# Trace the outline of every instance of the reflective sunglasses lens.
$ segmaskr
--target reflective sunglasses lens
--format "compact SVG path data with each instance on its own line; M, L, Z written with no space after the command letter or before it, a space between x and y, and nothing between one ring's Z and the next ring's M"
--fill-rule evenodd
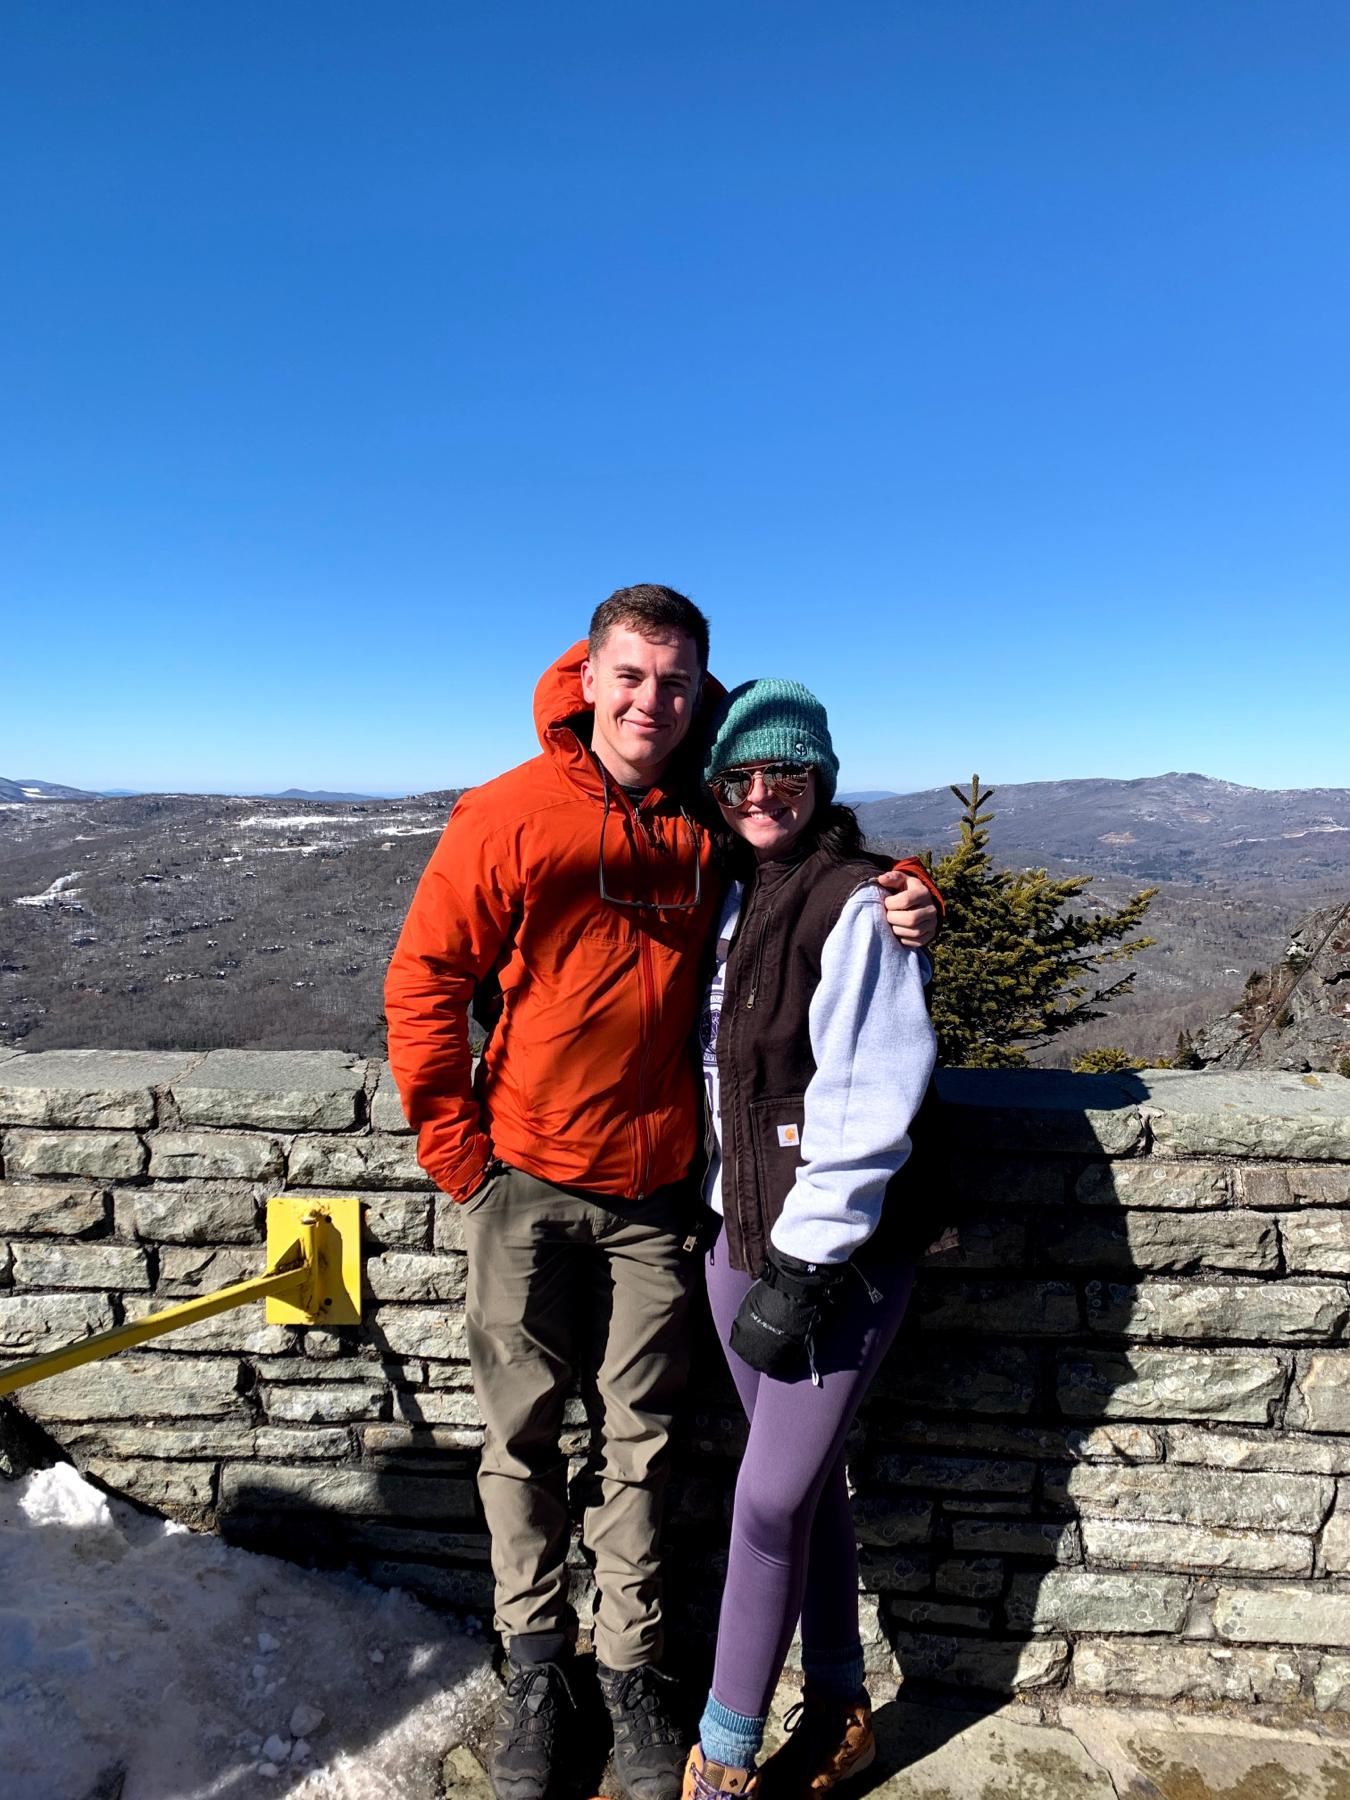
M782 763L766 767L762 772L766 787L770 793L786 798L796 798L804 793L809 783L811 772L809 766L792 763Z
M730 806L738 806L744 802L753 784L753 775L734 769L709 778L709 786L716 799L721 803Z
M767 764L760 770L732 769L710 778L709 787L719 802L734 807L743 804L751 791L756 773L761 774L767 794L789 799L801 797L810 782L810 766L792 763Z

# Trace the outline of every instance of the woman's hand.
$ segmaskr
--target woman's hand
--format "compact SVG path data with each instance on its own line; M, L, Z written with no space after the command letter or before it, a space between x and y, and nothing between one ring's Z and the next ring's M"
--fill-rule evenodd
M920 949L927 947L936 936L941 920L941 913L933 892L917 875L901 867L889 871L877 877L877 882L886 892L884 907L888 924L901 943L909 948Z
M760 1276L742 1300L730 1333L730 1347L751 1369L783 1380L802 1374L807 1366L807 1351L821 1313L832 1301L846 1264L810 1264L771 1249Z

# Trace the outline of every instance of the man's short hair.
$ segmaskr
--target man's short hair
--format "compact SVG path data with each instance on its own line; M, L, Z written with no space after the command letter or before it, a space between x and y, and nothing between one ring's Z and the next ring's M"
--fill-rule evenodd
M618 589L595 609L589 627L588 655L594 659L615 627L626 627L648 637L657 632L675 630L692 638L698 654L700 673L706 672L709 649L709 626L706 617L687 597L668 587L655 584L641 584Z

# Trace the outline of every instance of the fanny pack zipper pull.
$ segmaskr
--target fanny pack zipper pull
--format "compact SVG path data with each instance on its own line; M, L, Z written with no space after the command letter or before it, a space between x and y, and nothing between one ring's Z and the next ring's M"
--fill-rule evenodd
M872 1304L878 1304L883 1297L881 1291L872 1284L861 1268L855 1264L849 1263L861 1281Z

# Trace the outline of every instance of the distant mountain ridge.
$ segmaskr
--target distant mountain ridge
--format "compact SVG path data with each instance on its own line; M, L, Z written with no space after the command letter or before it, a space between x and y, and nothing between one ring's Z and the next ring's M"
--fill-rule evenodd
M182 1048L203 1044L303 1049L331 1044L334 1017L348 1021L351 1048L379 1054L382 978L411 894L458 793L449 789L381 803L163 794L0 804L0 1046L46 1049L67 1046ZM1115 1043L1141 1056L1171 1055L1180 1029L1196 1032L1240 1004L1244 975L1280 960L1299 917L1350 898L1350 865L1322 875L1299 858L1343 852L1350 832L1308 826L1340 826L1343 794L1271 795L1197 777L1164 777L1132 783L1066 782L996 789L992 847L998 863L1044 865L1097 878L1083 904L1113 905L1171 865L1181 879L1163 880L1148 925L1159 944L1141 958L1137 990L1055 1050L1056 1057ZM959 804L944 789L865 805L873 840L941 851L952 841ZM1237 873L1210 877L1197 870L1196 844L1238 861ZM1237 831L1222 810L1231 804L1244 810ZM1262 844L1272 822L1280 835Z
M19 804L49 801L109 799L139 797L145 790L112 790L90 791L37 780L11 780L0 776L0 801ZM302 801L314 803L341 804L383 801L399 797L381 794L298 789L291 788L281 792L256 795L224 796L233 797Z
M270 799L305 801L319 803L357 803L387 800L398 796L367 793L343 792L291 788L281 792L265 794L259 797Z
M93 792L34 779L11 780L0 776L0 802L20 804L54 800L91 800L101 797Z
M1192 773L1173 772L1129 781L1098 778L1007 785L993 781L991 848L997 862L1070 865L1086 873L1115 873L1141 880L1219 881L1271 878L1284 882L1350 875L1350 789L1263 790ZM863 830L877 843L944 851L956 841L960 807L948 789L939 788L857 807Z
M994 780L992 848L996 860L1017 865L1043 865L1146 881L1190 882L1350 880L1350 788L1264 790L1193 773L1173 772L1135 779L1078 778L1047 782L1001 784ZM911 794L864 800L855 790L856 811L864 830L877 846L944 851L955 842L960 807L944 786ZM101 795L44 781L0 779L0 804L101 800ZM393 797L365 793L293 789L252 798L312 805L388 805ZM439 800L440 793L411 798Z

